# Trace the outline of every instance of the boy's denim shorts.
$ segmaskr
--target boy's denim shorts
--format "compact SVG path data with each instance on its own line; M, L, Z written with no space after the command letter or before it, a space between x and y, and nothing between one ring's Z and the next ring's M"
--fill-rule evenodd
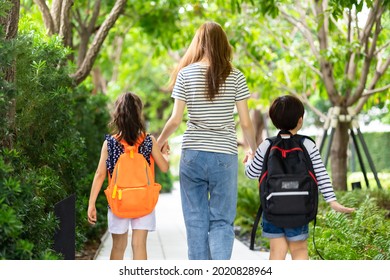
M307 224L303 226L292 228L284 228L278 227L274 225L268 221L263 216L262 223L263 232L262 230L262 236L268 238L277 238L284 237L289 241L302 241L307 240L309 236L308 231L308 224Z

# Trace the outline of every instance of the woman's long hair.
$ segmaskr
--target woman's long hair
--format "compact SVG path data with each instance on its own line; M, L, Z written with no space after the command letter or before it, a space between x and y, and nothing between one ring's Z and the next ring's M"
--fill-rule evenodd
M138 96L130 92L128 92L118 97L115 103L115 107L110 125L113 129L113 132L117 134L119 141L123 139L130 145L134 145L141 134L145 134L145 126L143 117L142 112L143 105L141 100Z
M213 100L214 98L219 92L220 85L223 84L230 73L232 69L231 59L232 57L232 48L229 43L226 34L220 25L214 22L206 22L198 29L190 45L185 54L171 76L170 88L172 89L175 83L179 71L186 66L193 63L201 61L203 59L207 59L210 64L206 73L207 94L208 100Z

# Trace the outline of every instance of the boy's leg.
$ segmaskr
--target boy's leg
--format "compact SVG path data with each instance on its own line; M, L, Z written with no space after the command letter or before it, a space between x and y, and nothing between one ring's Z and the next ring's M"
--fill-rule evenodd
M112 237L113 243L110 258L110 260L123 260L125 251L127 246L128 238L128 232L127 232L123 234L112 234Z
M147 260L147 248L146 244L147 240L148 230L144 230L134 229L132 232L132 244L131 242L133 255L133 260Z
M288 242L288 246L290 250L291 256L293 260L307 260L309 259L308 254L307 244L307 240L302 240L304 241L292 241Z
M289 245L288 247L289 244L286 239L285 237L280 237L276 238L270 238L270 254L269 259L272 260L285 260L288 251Z

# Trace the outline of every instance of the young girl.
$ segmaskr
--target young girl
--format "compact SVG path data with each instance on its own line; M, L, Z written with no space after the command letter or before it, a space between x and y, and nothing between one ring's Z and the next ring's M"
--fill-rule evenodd
M290 251L293 260L299 260L308 259L307 241L308 235L308 225L292 228L286 228L278 227L265 219L263 214L262 226L263 228L263 236L270 239L270 260L284 260L288 251ZM304 107L300 100L290 95L286 95L277 98L271 105L269 111L269 116L277 129L287 131L294 135L301 129L303 123ZM313 142L305 139L303 143L307 150L312 161L316 178L318 183L318 187L324 198L333 210L344 213L350 213L354 211L354 208L348 208L338 203L328 174L322 161L318 150ZM250 153L246 156L250 157L246 163L245 174L251 179L258 179L261 175L264 157L270 144L269 141L263 141L259 146L254 157ZM290 134L281 134L282 138L289 138Z
M88 210L88 220L90 224L95 224L97 219L95 203L104 181L108 170L111 177L116 162L123 151L123 147L119 141L123 139L130 145L134 145L141 135L145 135L145 127L142 115L142 103L139 97L132 93L125 93L116 100L112 123L116 137L107 134L101 150L101 155L91 188ZM116 216L108 208L108 229L112 236L113 244L110 257L111 260L120 260L124 258L124 254L127 246L129 225L132 229L132 251L134 260L147 260L146 242L148 231L154 231L156 226L155 215L155 211L145 216L133 219L127 218L120 218ZM152 157L161 171L165 172L169 169L168 156L168 151L161 152L154 137L148 134L139 146L138 152L141 153L150 164L150 157Z

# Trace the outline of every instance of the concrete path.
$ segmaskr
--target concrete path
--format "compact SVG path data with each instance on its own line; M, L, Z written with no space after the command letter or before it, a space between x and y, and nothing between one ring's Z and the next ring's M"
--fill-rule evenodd
M179 184L175 184L172 193L164 193L160 195L156 209L157 231L149 233L147 246L148 254L148 259L153 260L188 260L187 255L186 234L184 222L182 214L180 196ZM236 239L234 245L232 255L232 260L268 260L269 254L266 252L251 251L245 244ZM109 258L112 242L110 234L106 233L102 239L102 243L95 257L96 260L108 260ZM128 247L126 251L125 259L131 259L131 249ZM131 244L131 235L129 235L129 244Z

